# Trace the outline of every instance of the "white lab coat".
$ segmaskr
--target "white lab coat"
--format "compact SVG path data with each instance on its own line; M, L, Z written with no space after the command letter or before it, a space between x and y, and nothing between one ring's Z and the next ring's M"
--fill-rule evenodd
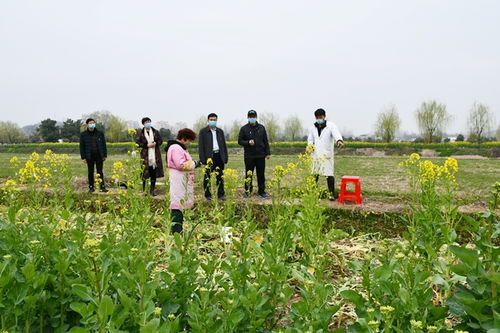
M334 145L339 140L343 140L342 136L336 125L332 122L327 121L326 126L322 131L320 137L318 134L318 130L314 124L311 128L310 126L308 137L308 145L314 145L314 151L312 155L312 172L324 176L334 176Z

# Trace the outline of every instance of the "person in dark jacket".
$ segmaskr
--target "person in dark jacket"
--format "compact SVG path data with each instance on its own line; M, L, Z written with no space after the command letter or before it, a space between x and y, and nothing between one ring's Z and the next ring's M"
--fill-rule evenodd
M143 191L145 191L146 185L146 180L150 178L150 189L149 191L152 196L156 196L155 187L156 179L164 176L164 172L160 148L163 142L162 138L158 130L154 129L150 118L145 116L142 120L143 129L137 132L136 137L136 143L142 148L140 154L143 161L144 168L142 177L143 181Z
M205 198L210 201L212 198L210 188L210 182L211 176L215 171L218 199L222 201L226 200L225 196L223 176L224 166L228 161L228 155L226 143L223 130L217 127L218 116L214 113L210 113L208 116L208 126L201 129L199 133L199 142L198 147L199 157L202 164L206 165L203 183L205 194Z
M240 129L238 141L239 145L244 146L244 159L246 172L245 189L245 196L249 197L253 188L252 181L254 170L256 169L258 184L258 195L263 198L268 198L269 196L265 191L265 161L270 158L271 155L267 133L265 127L257 122L257 112L251 109L248 113L248 123Z
M96 124L94 119L90 118L86 120L87 129L80 134L80 153L82 161L87 164L88 170L88 176L89 192L95 192L94 166L96 167L100 180L100 187L102 192L106 192L108 191L105 186L103 171L103 164L107 157L107 148L104 133L96 129Z

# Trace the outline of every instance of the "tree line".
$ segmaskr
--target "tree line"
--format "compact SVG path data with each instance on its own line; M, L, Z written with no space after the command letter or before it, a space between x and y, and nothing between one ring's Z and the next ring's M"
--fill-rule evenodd
M127 128L139 128L138 122L128 122L108 111L98 111L82 116L82 119L67 119L59 125L56 120L46 119L36 126L33 131L26 133L15 123L7 121L0 122L0 143L47 142L78 142L80 133L85 127L83 123L86 118L93 118L97 120L97 128L106 133L106 137L109 142L123 142L129 140ZM431 100L422 103L415 112L415 118L421 136L416 141L429 143L447 141L443 137L447 126L452 119L444 104ZM270 142L285 141L302 141L306 139L306 133L301 121L296 115L291 115L282 121L279 117L272 113L264 113L259 116L259 122L265 124ZM500 140L500 126L496 130L495 135L491 135L495 120L491 111L487 105L479 103L474 103L469 112L467 123L467 140L471 142L480 143L485 141ZM390 142L395 140L401 125L401 121L396 106L390 105L379 112L374 126L375 138L370 140L377 141ZM154 124L164 139L172 139L172 134L182 127L188 127L185 123L177 123L173 125L162 121L158 121ZM237 140L238 134L242 125L241 121L234 120L229 126L224 126L227 140ZM202 115L196 120L192 127L197 132L207 124L206 116ZM460 141L465 140L465 135L459 134L455 140ZM345 137L349 140L355 140L361 138Z

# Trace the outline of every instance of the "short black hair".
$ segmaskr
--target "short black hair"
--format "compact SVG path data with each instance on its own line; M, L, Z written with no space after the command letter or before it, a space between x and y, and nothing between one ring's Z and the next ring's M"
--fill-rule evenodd
M143 119L142 117L141 123L143 124L148 121L151 122L151 119L148 117L144 117Z
M89 122L94 121L94 122L96 121L92 118L88 118L86 121L86 124L89 124Z
M208 114L207 120L208 119L210 119L212 117L218 118L217 114L213 113L212 113Z
M320 108L318 109L314 112L315 117L324 116L326 116L326 113L324 109Z

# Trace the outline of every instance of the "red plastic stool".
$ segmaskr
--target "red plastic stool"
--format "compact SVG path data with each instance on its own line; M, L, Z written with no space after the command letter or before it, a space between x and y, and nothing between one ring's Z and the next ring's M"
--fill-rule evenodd
M351 200L355 201L357 205L361 205L363 198L361 192L361 187L360 178L357 176L344 176L341 178L340 193L338 199L339 204L343 204L345 200ZM347 183L354 183L355 187L355 192L346 192Z

